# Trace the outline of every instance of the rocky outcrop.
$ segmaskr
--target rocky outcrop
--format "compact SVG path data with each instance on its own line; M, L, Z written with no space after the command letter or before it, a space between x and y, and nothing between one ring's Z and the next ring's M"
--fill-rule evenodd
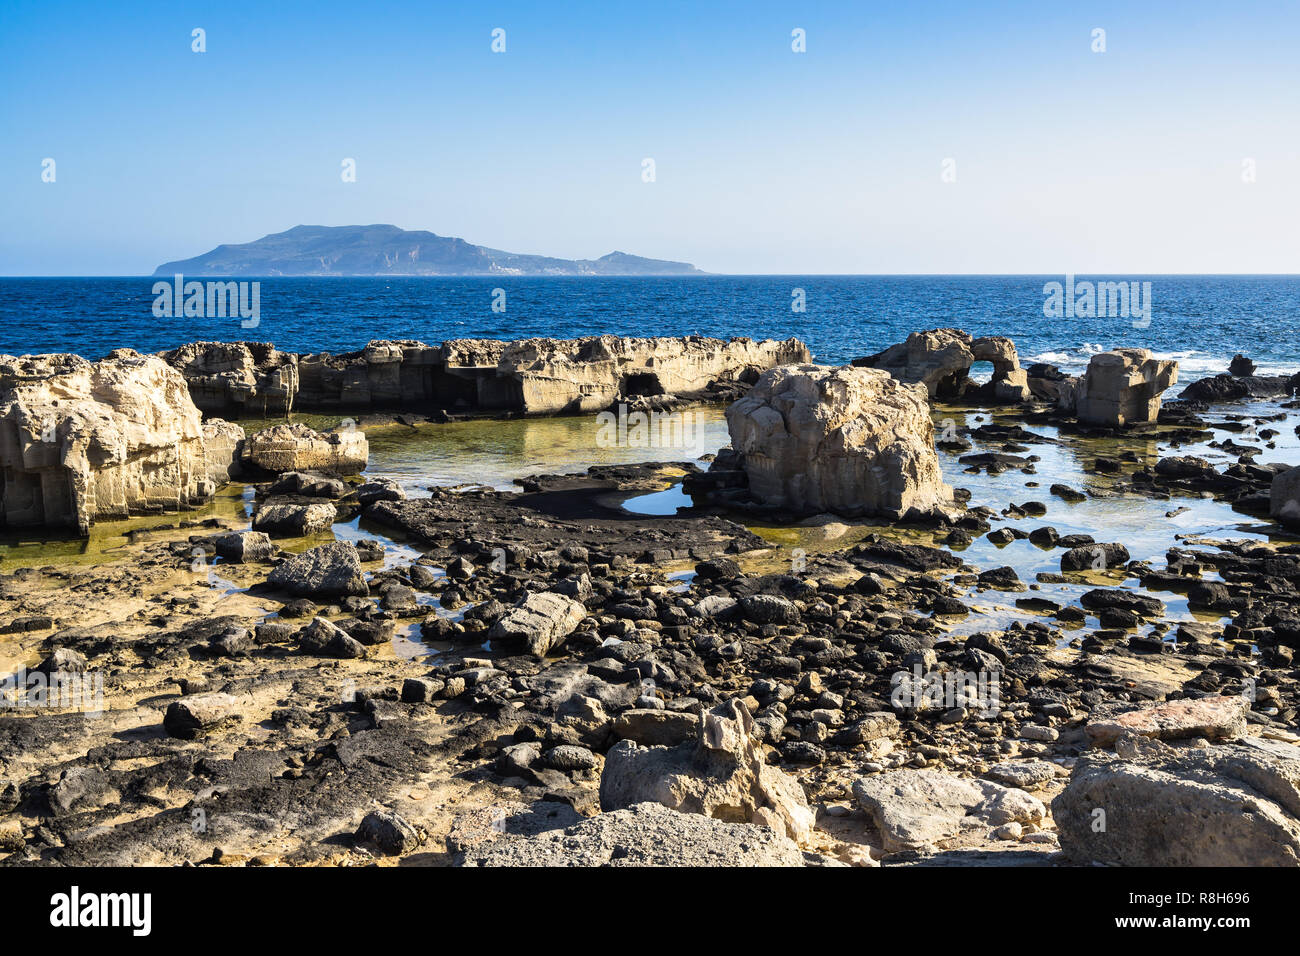
M85 534L95 521L184 509L207 501L228 478L242 430L220 419L205 422L190 397L183 376L160 359L123 349L94 364L76 355L0 356L0 470L4 476L0 524L11 527L66 526Z
M1180 392L1179 398L1188 401L1211 403L1278 398L1292 395L1300 386L1300 374L1293 376L1236 375L1231 373L1225 373L1201 379L1189 385Z
M754 721L743 704L732 699L701 716L696 740L674 747L640 747L629 739L621 741L608 751L600 785L601 809L611 811L652 801L682 812L695 813L731 822L764 824L798 842L808 839L815 819L798 781L766 763L756 735Z
M355 475L364 470L368 460L368 444L363 433L352 428L334 432L320 433L301 423L275 425L247 437L241 447L241 462L251 470L278 474L292 472L307 471L330 475Z
M180 371L188 384L191 397L198 408L206 414L261 418L287 415L292 411L299 388L297 356L279 351L270 343L238 342L198 342L185 345L161 355L164 361Z
M1075 415L1081 423L1114 427L1156 422L1161 408L1163 392L1177 382L1178 365L1176 361L1155 359L1150 351L1145 349L1124 348L1093 355L1085 374L1074 381L1073 387L1062 387L1058 400L1058 409Z
M1079 759L1066 789L1051 802L1063 850L1079 862L1091 861L1122 866L1299 866L1300 857L1300 747L1276 741L1248 737L1237 743L1205 748L1180 748L1124 736L1117 743L1117 754L1098 752Z
M533 339L511 342L478 339L450 340L434 347L415 340L371 341L363 350L335 355L328 353L296 355L278 352L269 343L194 343L164 354L165 359L184 373L204 411L237 411L252 415L283 414L293 407L301 411L332 412L383 410L482 412L516 412L539 415L602 410L620 400L652 396L704 399L727 394L728 386L752 382L763 370L781 364L811 360L807 347L797 340L757 342L747 338L725 340L695 336L675 338L630 338L605 335L570 340Z
M1125 733L1163 740L1202 738L1217 740L1231 739L1242 736L1246 729L1246 715L1250 709L1249 701L1239 696L1220 696L1166 702L1153 707L1130 711L1111 717L1091 720L1085 727L1087 737L1095 746L1111 746Z
M885 370L904 384L920 383L925 385L930 398L948 401L971 400L1002 404L1023 402L1031 398L1025 370L1021 369L1014 343L1006 337L974 338L966 332L955 329L935 329L910 334L906 341L892 346L874 355L853 360L851 365ZM993 377L986 385L977 386L969 380L970 369L976 362L989 361L993 367Z
M951 503L952 492L942 481L926 394L921 384L905 385L878 369L791 364L767 371L743 399L729 407L726 413L733 449L743 457L751 496L766 505L798 513L815 514L830 512L846 516L881 515L893 517L932 512Z

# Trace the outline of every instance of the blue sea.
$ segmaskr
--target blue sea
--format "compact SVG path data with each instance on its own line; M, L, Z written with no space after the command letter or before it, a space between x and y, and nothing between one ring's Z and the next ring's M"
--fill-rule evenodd
M1064 281L1064 276L739 276L611 278L537 277L261 278L258 328L242 329L238 318L158 318L154 314L153 278L0 278L0 353L75 352L93 360L120 346L155 352L196 340L258 340L297 352L351 352L373 339L404 338L436 343L449 338L573 337L592 334L799 337L809 344L818 362L839 363L880 350L915 330L956 326L977 335L1007 335L1016 342L1023 364L1041 360L1077 372L1094 352L1121 346L1141 346L1179 362L1184 383L1222 370L1237 351L1254 358L1263 373L1300 371L1300 276L1076 276L1075 281L1150 281L1151 322L1140 328L1129 318L1046 318L1044 283ZM793 309L798 290L803 290L804 312Z

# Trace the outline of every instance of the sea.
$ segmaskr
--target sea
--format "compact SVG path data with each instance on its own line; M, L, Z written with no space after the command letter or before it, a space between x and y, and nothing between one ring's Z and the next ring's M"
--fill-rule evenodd
M574 337L594 334L777 338L798 337L808 344L818 362L838 364L878 351L918 330L955 326L976 335L1005 335L1015 342L1024 365L1042 361L1078 373L1095 353L1117 347L1146 347L1162 358L1178 359L1182 383L1223 371L1235 353L1249 355L1263 374L1300 371L1300 276L1194 275L1076 275L1072 280L1076 290L1085 282L1149 283L1144 316L1049 314L1050 283L1066 284L1067 276L813 276L585 277L374 277L246 278L260 283L257 327L244 328L239 317L188 318L156 308L155 277L0 278L0 354L73 352L94 360L121 346L152 353L197 340L270 341L284 351L348 353L375 339L418 339L432 344L454 338Z

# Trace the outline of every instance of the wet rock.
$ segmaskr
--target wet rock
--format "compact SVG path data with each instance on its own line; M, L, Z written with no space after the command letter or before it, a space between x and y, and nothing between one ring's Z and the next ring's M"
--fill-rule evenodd
M981 572L978 576L979 585L997 590L1006 591L1023 591L1027 589L1025 584L1020 580L1014 569L1009 566L1005 566Z
M1086 495L1066 485L1058 483L1054 483L1049 488L1050 492L1068 502L1073 503L1078 503L1087 500Z
M231 695L223 693L210 693L185 697L170 704L164 714L163 727L170 736L185 739L193 739L223 728L238 721L240 716L237 710L237 699Z
M227 562L241 564L271 561L279 552L279 548L271 542L267 534L259 531L238 531L192 539L195 543L212 547L218 557Z
M552 592L535 592L529 594L490 628L487 636L494 642L540 657L563 644L587 615L587 610L583 604L571 598Z
M356 488L356 493L359 503L364 507L379 501L396 501L405 500L407 496L404 489L396 480L382 477L375 477L365 482Z
M1123 734L1128 733L1163 740L1202 738L1213 740L1224 740L1240 737L1246 729L1246 715L1250 708L1249 701L1240 696L1171 701L1152 707L1130 711L1111 718L1091 720L1084 729L1093 746L1109 747Z
M1072 547L1061 555L1061 570L1067 572L1071 571L1092 570L1100 571L1124 566L1131 556L1126 547L1118 543L1101 543Z
M941 479L927 397L915 386L903 386L882 371L798 364L767 370L746 396L726 410L733 448L743 456L751 495L762 504L802 514L834 513L847 516L925 514L951 505L952 492Z
M1256 367L1255 363L1244 355L1236 353L1230 362L1229 367L1229 375L1236 377L1249 376L1254 374Z
M1099 588L1088 591L1080 597L1080 604L1085 608L1095 611L1107 609L1124 609L1142 617L1155 618L1162 616L1166 609L1164 603L1158 599L1124 590Z
M1300 528L1300 465L1282 472L1273 477L1270 488L1269 515L1290 528Z
M764 762L752 718L744 705L733 699L715 708L700 719L697 740L674 747L639 747L629 739L621 741L608 751L600 785L601 808L608 811L651 801L679 810L738 821L768 824L798 842L808 839L814 818L798 781Z
M562 830L545 831L532 837L507 835L467 848L460 865L476 867L637 866L744 866L803 866L805 858L796 844L769 827L722 821L693 813L680 813L652 801L604 813Z
M293 595L303 597L337 597L350 595L365 596L369 591L361 569L360 559L354 546L345 542L336 542L314 548L300 554L291 556L273 570L267 579L269 583L283 588Z
M296 496L336 500L345 497L349 487L342 481L336 478L299 472L289 472L282 475L272 483L267 493L271 496Z

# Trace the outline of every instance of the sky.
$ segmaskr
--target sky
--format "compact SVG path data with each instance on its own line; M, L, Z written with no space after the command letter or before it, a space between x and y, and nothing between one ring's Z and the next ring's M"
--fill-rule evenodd
M72 3L5 0L0 10L0 275L143 275L162 263L305 224L392 223L514 252L590 259L614 250L687 262L716 273L1039 273L1043 274L1294 273L1300 257L1300 3L1291 2L1005 3L383 3ZM192 50L194 29L203 29L206 52ZM505 52L492 51L495 29L504 30ZM791 49L796 28L806 37L805 53ZM355 161L355 182L343 181L346 159Z

